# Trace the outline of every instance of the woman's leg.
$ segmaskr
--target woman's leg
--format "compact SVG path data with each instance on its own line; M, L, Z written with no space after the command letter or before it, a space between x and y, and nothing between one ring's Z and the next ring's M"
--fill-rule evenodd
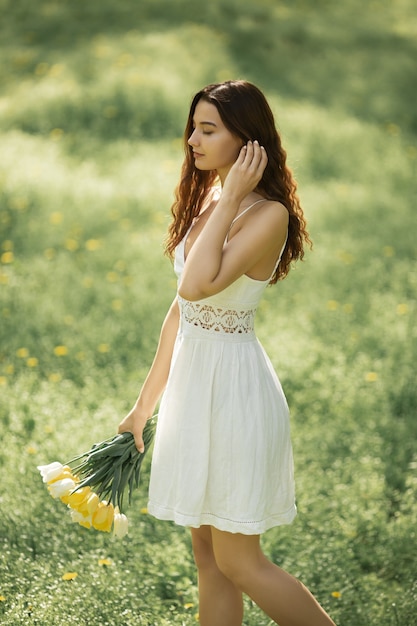
M200 626L241 626L243 618L243 601L241 591L227 578L222 574L217 565L214 557L210 526L202 526L196 529L191 529L193 552L198 571L199 605Z
M212 528L211 532L214 554L217 565L222 573L238 588L249 596L262 610L280 626L336 626L305 586L293 577L269 561L264 555L260 547L259 536L252 535L232 534Z

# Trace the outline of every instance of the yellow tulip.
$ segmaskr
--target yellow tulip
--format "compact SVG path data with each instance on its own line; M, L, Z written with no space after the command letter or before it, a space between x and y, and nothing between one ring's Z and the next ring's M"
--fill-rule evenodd
M84 527L88 529L91 528L91 517L92 516L86 517L77 511L75 510L71 510L71 515L72 521L79 524Z
M100 501L98 496L96 493L92 492L88 498L86 504L88 512L89 515L93 515L97 509L99 505Z
M104 501L100 502L95 512L92 517L92 524L95 529L106 532L110 532L113 523L114 513L114 508L112 504L108 504Z
M90 495L92 491L90 487L83 487L73 493L61 498L62 502L63 502L72 508L78 510L78 508Z
M49 485L59 480L62 480L66 478L73 480L75 482L76 478L75 477L72 473L70 468L68 466L64 466L62 469L61 473L56 476L54 476L47 481L48 486Z

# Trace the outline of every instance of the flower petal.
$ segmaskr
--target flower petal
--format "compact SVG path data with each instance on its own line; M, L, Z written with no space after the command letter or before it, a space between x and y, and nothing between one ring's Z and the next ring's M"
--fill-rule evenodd
M76 486L75 482L72 479L66 478L55 482L49 485L48 489L51 494L53 498L61 498L62 496L66 496L70 494Z
M114 536L118 538L122 538L128 534L128 520L126 515L119 513L115 513L114 518Z
M44 483L45 483L51 480L62 472L64 466L58 462L53 462L47 465L37 466L37 468L41 474Z

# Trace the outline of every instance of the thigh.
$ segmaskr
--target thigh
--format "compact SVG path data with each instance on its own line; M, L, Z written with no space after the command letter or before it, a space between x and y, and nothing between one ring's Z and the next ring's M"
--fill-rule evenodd
M211 533L214 556L218 566L225 575L233 579L242 575L262 565L265 559L260 546L260 535L245 535L237 533L235 534L222 531L212 528Z
M191 528L191 535L194 557L197 567L203 567L208 565L212 565L215 561L212 542L211 527L204 525L198 528Z

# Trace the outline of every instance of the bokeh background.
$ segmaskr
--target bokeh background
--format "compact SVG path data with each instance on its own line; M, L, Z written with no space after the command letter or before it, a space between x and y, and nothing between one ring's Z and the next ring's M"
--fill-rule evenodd
M198 599L188 531L150 518L146 511L146 489L150 458L129 516L132 530L124 542L72 525L62 504L49 498L35 467L56 459L64 461L110 435L134 401L151 362L164 314L176 291L171 263L163 256L163 244L182 159L182 133L192 95L207 83L242 77L261 86L270 101L297 181L315 247L283 282L269 290L258 312L257 331L281 378L291 408L299 514L292 526L270 530L263 539L265 550L274 561L305 581L340 626L412 626L417 625L416 506L417 460L416 314L417 10L414 0L335 1L282 0L117 0L0 0L0 543L0 622L9 625L186 625L198 623ZM244 626L265 626L272 623L247 599Z

